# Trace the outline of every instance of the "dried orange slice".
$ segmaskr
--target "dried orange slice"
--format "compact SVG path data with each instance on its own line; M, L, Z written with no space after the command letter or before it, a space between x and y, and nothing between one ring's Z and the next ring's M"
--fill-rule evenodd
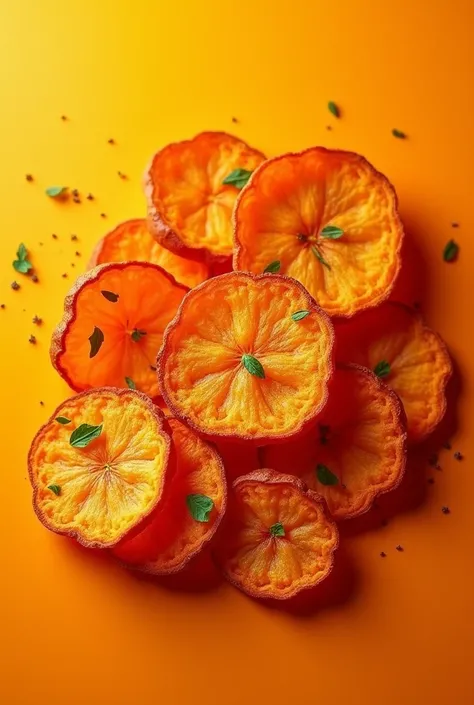
M331 515L337 520L352 518L363 513L369 509L375 497L396 487L402 478L405 466L407 438L404 413L397 396L368 369L355 365L338 367L331 383L331 390L328 403L318 419L318 426L303 438L277 447L268 446L263 452L263 464L279 471L299 475L307 485L325 498Z
M272 470L263 469L238 478L234 481L229 498L229 507L219 538L215 553L216 561L227 579L237 587L253 597L280 599L291 598L304 589L314 587L328 576L333 566L334 552L338 544L337 526L326 516L324 503L316 493L307 489L301 480L293 476L278 473Z
M438 334L426 327L420 315L405 305L387 301L382 307L362 313L350 321L342 321L336 324L337 350L338 361L358 363L376 372L399 396L403 404L407 418L408 439L413 442L421 441L432 431L444 415L446 407L446 386L452 372L451 360L445 345Z
M195 433L175 419L169 419L177 465L175 474L171 479L165 503L150 517L142 531L130 538L126 536L121 543L113 549L114 556L137 569L156 575L170 574L181 570L203 547L213 536L220 522L225 510L227 492L223 465L218 453L208 444L201 440Z
M129 387L137 389L153 397L159 394L155 363L156 356L161 344L165 327L174 315L188 288L177 282L160 267L147 263L129 262L107 264L96 267L79 278L65 299L64 316L53 334L50 353L53 365L73 390L80 391L101 386Z
M167 432L163 415L146 396L135 391L107 388L92 390L71 398L62 404L34 438L29 453L28 461L30 480L34 490L33 500L34 508L41 522L52 531L73 537L81 544L89 547L102 548L113 546L129 531L153 511L161 501L170 458L171 439Z
M148 230L146 219L133 219L121 223L103 237L96 246L89 262L89 268L102 264L112 262L139 261L151 262L160 266L170 274L179 282L191 288L195 286L208 278L208 267L203 263L195 262L184 258L159 245Z
M145 192L148 203L149 227L160 244L178 254L195 259L218 263L230 259L233 246L231 216L234 204L244 179L232 178L231 174L251 172L264 160L264 156L238 138L219 132L204 132L189 140L168 145L154 156L145 176Z
M257 169L239 196L234 215L235 235L234 269L260 273L270 262L280 262L281 272L300 280L322 308L332 316L349 316L362 309L377 305L387 298L397 277L401 262L400 253L403 237L403 229L398 215L396 194L389 181L361 156L353 153L316 147L297 154L288 154L269 160Z
M275 442L298 433L310 424L323 407L327 397L327 386L333 370L332 356L333 336L331 323L301 284L287 277L267 274L256 277L245 273L232 272L207 281L187 294L175 318L167 329L158 361L160 387L165 401L172 413L203 434L223 440L252 440L256 442ZM293 315L304 310L307 314L303 320L294 320Z

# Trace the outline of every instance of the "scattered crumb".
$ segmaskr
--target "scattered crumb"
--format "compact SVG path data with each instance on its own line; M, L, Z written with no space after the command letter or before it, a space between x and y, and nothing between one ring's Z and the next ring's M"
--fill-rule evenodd
M67 273L63 273L61 276L63 277L61 278L67 278L68 276L68 274Z
M88 199L86 200L94 200L94 198L93 194L89 193L86 198Z
M31 277L32 282L34 283L38 283L39 281L39 279L37 275L35 274L34 273Z
M106 218L106 214L105 213L101 213L100 215L102 218Z
M61 115L61 120L63 121L67 121L68 119L66 115Z
M120 179L121 178L123 180L127 180L127 175L120 171L117 172L117 173Z
M454 454L454 458L459 461L461 461L463 458L463 456L461 452L460 451L456 451Z
M26 176L25 177L28 182L32 182L34 179L33 175L31 174L26 174Z
M384 558L386 557L386 553L383 551L381 552L380 553L380 557Z
M33 324L38 325L38 326L42 325L43 321L39 316L35 315L32 320Z
M111 137L108 141L108 144L113 145L115 144L115 140L112 138Z
M71 241L76 241L78 240L78 236L76 234L72 234L71 237Z
M32 333L29 338L29 343L34 344L36 344L37 340L36 338Z
M442 506L441 510L443 514L449 514L450 512L450 510L448 506Z
M52 236L53 239L58 239L58 238L57 234L53 233Z
M74 268L75 266L75 264L73 263L71 263L71 267Z
M231 117L233 123L237 123L239 122L238 118L237 118L233 116L232 119Z
M40 400L39 404L42 406L44 406L44 401Z
M6 307L4 303L0 304L0 309L5 309Z
M71 192L71 194L75 197L79 197L79 193L78 189L73 189Z
M20 285L15 281L14 280L11 284L11 288L15 291L20 289Z
M81 202L80 198L78 197L73 197L73 202L76 203L80 204Z
M459 223L457 222L452 222L451 225L452 228L457 228L459 227Z
M78 251L76 251L75 254L78 258L79 257L81 256L81 253Z
M402 552L403 552L404 549L403 548L401 545L397 545L396 548L397 551Z

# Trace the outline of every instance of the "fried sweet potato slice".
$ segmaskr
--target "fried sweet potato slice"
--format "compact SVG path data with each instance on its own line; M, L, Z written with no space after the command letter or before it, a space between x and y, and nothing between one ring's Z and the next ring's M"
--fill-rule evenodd
M99 388L80 394L65 401L36 435L29 450L28 463L30 480L33 488L33 505L38 518L48 529L74 538L84 546L98 548L111 547L155 509L162 500L166 477L169 471L171 441L163 415L147 396L135 391L110 388Z
M208 268L205 264L183 258L158 244L149 231L146 219L132 219L119 224L99 241L94 250L89 263L89 268L102 264L112 262L139 261L149 262L159 265L175 278L179 282L191 288L204 281L208 278Z
M134 387L152 397L159 394L155 363L156 356L161 344L165 327L174 315L188 288L177 282L159 266L148 263L128 262L100 265L79 278L65 299L63 319L53 334L50 352L52 364L73 390L81 391L100 386Z
M362 313L349 321L341 321L336 324L337 358L339 362L355 362L375 371L399 396L403 404L407 418L408 437L411 442L421 441L432 431L444 415L446 407L446 386L452 373L452 366L448 351L440 336L425 325L420 315L405 305L387 301L382 307Z
M253 597L280 599L291 598L304 589L314 587L328 576L333 567L334 553L338 544L337 526L326 516L324 503L316 493L307 489L301 480L293 476L278 473L273 470L263 469L238 478L234 481L229 498L229 505L214 555L226 578L237 587Z
M332 383L328 403L318 419L318 425L299 440L276 447L268 446L263 452L263 464L279 471L300 476L307 485L325 498L332 517L336 520L348 519L360 515L369 509L377 495L395 488L402 478L405 466L407 437L404 412L397 396L379 379L371 371L357 365L348 365L337 367Z
M261 444L278 441L298 433L310 424L323 407L327 398L327 386L333 370L332 352L333 338L332 324L300 283L287 277L269 274L255 276L244 273L233 272L209 280L187 294L175 318L167 328L157 364L161 391L171 412L199 432L217 440L250 440ZM303 320L295 321L291 315L301 310L309 312Z
M321 307L332 316L350 316L360 310L377 305L388 297L400 268L403 231L397 210L397 196L389 181L361 156L353 153L316 147L297 154L287 154L267 161L257 169L239 196L234 215L235 238L234 269L260 273L269 263L280 261L281 272L301 281Z
M145 175L145 192L148 204L149 227L158 242L166 248L183 256L215 264L231 259L233 245L231 217L239 186L223 183L236 168L252 171L265 159L264 155L236 137L220 132L203 132L193 139L168 145L154 156Z
M216 450L180 422L171 418L169 421L176 458L176 471L169 484L166 500L149 519L142 530L131 538L127 536L113 550L114 556L131 567L151 574L162 575L174 573L182 569L212 538L225 511L227 491L223 464Z

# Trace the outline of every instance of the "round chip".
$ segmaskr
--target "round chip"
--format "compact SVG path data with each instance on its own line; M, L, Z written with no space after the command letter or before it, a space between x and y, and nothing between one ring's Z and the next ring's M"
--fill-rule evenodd
M446 407L446 385L452 373L452 365L446 346L438 334L426 327L420 315L405 305L388 302L379 308L361 314L349 321L341 321L336 324L337 356L339 362L354 362L372 370L397 393L403 404L407 418L408 439L413 442L421 441L432 431L444 415Z
M368 369L355 365L337 367L332 383L328 403L318 419L318 425L302 438L294 442L290 441L278 447L268 446L263 452L263 463L279 471L299 475L307 485L325 498L332 517L336 520L348 519L360 515L369 509L375 497L396 487L402 478L405 466L407 437L404 412L397 396Z
M239 197L234 214L235 249L234 254L234 269L260 273L271 263L279 262L281 272L301 281L321 307L332 316L350 316L363 309L378 305L389 296L401 264L400 254L403 237L402 225L398 215L396 194L389 181L362 157L353 153L316 147L297 154L287 154L267 161L256 170Z
M181 570L212 538L225 511L227 491L223 465L218 453L188 428L173 418L168 420L172 433L173 446L176 454L176 471L169 483L165 501L149 519L139 533L130 537L126 536L113 550L113 555L131 567L155 575L171 574Z
M82 393L62 403L33 439L28 458L29 475L33 490L33 505L38 518L51 531L73 537L82 545L95 548L111 547L153 511L161 502L169 464L171 440L162 414L145 395L134 391L109 388L102 388Z
M287 277L267 274L256 277L250 274L233 272L209 280L187 294L175 318L167 328L158 360L158 368L161 392L172 413L206 436L224 440L251 440L260 444L278 441L302 432L311 423L326 403L329 382L333 369L333 330L329 319L319 308L301 284ZM304 320L294 320L293 315L302 310L308 311Z
M221 132L204 132L192 139L168 145L154 156L145 176L145 192L148 204L149 226L157 241L166 248L183 256L216 264L230 260L233 248L231 215L239 191L248 176L265 158L260 152L250 147L240 139Z
M157 264L170 274L179 282L191 288L204 281L208 278L208 267L203 263L195 262L184 258L159 245L149 231L145 219L133 219L121 223L103 237L96 246L89 262L89 268L102 264L112 262L141 261Z
M135 388L153 397L159 394L155 363L157 353L161 345L165 327L174 315L181 301L188 289L177 282L159 266L148 263L128 262L107 264L96 267L79 278L65 299L63 319L53 334L50 352L52 364L73 390L81 391L100 386L128 387Z
M326 578L332 570L335 550L338 544L337 526L326 516L324 503L316 493L307 489L300 479L267 469L263 469L238 478L234 481L230 495L228 509L214 554L216 561L229 581L252 597L280 599L291 598L303 589L312 588Z

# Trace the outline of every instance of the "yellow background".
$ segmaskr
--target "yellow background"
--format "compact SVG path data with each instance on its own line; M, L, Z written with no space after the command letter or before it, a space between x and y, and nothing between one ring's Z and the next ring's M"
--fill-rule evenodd
M1 656L0 701L6 705L196 705L299 705L322 702L326 705L472 704L474 687L468 654L473 654L474 578L472 541L474 534L472 296L474 232L472 163L474 154L473 7L469 0L399 0L393 3L371 0L226 0L129 0L3 0L0 6L0 297L1 366ZM399 193L402 215L420 250L418 278L424 282L423 310L449 344L462 380L453 450L461 449L466 458L459 464L444 450L439 471L423 502L394 518L387 527L351 535L344 540L354 579L344 597L304 618L264 607L225 585L205 593L176 593L141 580L45 531L33 514L25 460L30 438L68 392L48 361L49 336L60 315L64 296L99 236L120 220L145 214L139 180L147 160L158 147L206 129L230 130L270 155L318 144L358 150L391 178ZM61 205L44 196L45 186L64 184L95 195L95 201ZM11 262L21 241L28 245L41 282L35 284L12 270ZM462 246L457 264L442 263L442 247L453 234ZM328 99L340 104L343 117L337 122L326 109ZM406 142L391 137L393 127L407 132ZM429 476L425 455L420 454L419 473ZM36 313L45 321L37 330L31 320ZM17 293L9 288L15 275L22 287ZM39 337L36 347L27 342L31 332ZM448 517L440 512L444 503L452 509ZM118 169L130 177L121 181Z

